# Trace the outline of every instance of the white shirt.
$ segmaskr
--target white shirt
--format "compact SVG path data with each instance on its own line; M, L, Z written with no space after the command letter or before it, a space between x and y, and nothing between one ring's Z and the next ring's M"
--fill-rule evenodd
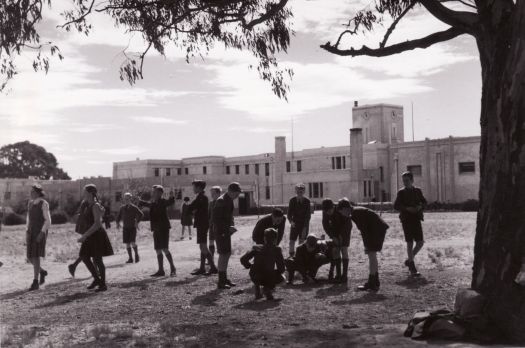
M51 219L48 202L43 199L43 198L39 197L34 200L29 202L28 207L28 211L26 221L26 228L29 228L29 211L32 205L37 204L42 200L43 202L42 207L42 211L44 219L44 223L42 227L42 231L47 231L49 228L51 224Z

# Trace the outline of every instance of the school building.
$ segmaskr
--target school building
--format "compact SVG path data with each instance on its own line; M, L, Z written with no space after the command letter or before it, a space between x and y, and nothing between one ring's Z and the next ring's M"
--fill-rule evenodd
M147 190L154 184L160 184L177 192L177 197L192 196L191 183L194 179L204 179L208 184L207 190L214 185L226 187L229 182L238 181L245 191L237 203L240 214L248 213L257 206L286 204L294 192L295 183L303 182L307 188L307 194L313 202L320 203L325 196L335 199L345 196L356 202L391 201L402 184L401 173L409 169L414 175L417 186L421 187L429 202L460 202L478 198L479 176L479 156L480 136L452 137L410 142L404 142L404 115L402 106L387 104L376 104L359 106L356 101L352 110L353 128L348 131L349 143L341 146L317 148L291 152L286 150L286 138L281 136L275 137L275 147L271 153L235 157L213 156L197 157L169 160L141 159L113 163L113 178L92 178L74 181L42 182L49 195L63 201L67 195L80 197L81 189L88 181L98 185L101 194L111 198L113 210L117 207L123 192L130 191L134 192ZM0 194L12 201L22 193L27 196L27 186L32 180L24 179L17 184L6 188L6 179L0 179Z

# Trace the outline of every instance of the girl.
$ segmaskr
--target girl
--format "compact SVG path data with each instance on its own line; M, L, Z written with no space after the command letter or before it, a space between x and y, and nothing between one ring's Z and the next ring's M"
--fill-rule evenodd
M190 201L189 197L184 197L182 206L181 217L182 232L181 239L182 241L184 238L184 234L187 227L188 230L189 238L191 241L192 237L192 233L193 217L191 209L189 209Z
M88 290L97 287L96 291L106 291L107 287L105 279L105 266L103 262L103 257L114 255L113 250L106 231L102 227L102 218L104 210L98 199L96 186L92 184L84 186L84 199L81 205L79 218L78 231L82 235L78 240L81 246L79 255L95 280L88 286ZM90 259L93 258L93 263Z
M51 224L51 220L48 202L43 199L45 194L41 186L37 184L33 185L30 193L31 199L28 205L27 224L27 232L26 236L27 246L27 259L33 264L34 278L30 291L39 289L39 285L45 284L45 278L48 273L40 266L40 257L45 257L45 248L48 230Z

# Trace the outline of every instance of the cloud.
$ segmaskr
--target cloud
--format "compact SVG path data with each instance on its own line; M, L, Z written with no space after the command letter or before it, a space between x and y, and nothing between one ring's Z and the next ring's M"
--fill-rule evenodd
M166 117L150 116L136 116L131 118L137 122L149 123L154 124L170 124L183 125L188 124L188 120L178 120Z
M275 128L256 126L252 127L248 126L234 126L236 127L231 127L227 130L239 132L244 132L260 134L267 134L269 133L274 134L278 133L279 134L284 134L284 135L288 134L289 130L284 128Z

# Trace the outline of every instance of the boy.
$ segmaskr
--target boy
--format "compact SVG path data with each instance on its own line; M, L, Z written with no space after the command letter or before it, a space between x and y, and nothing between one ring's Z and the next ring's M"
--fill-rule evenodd
M193 190L196 195L195 199L188 205L188 212L194 214L194 226L197 232L197 244L199 244L200 252L200 268L190 274L192 275L217 274L218 271L214 264L213 258L207 246L208 239L207 236L209 227L208 212L208 198L204 192L206 186L206 182L201 180L194 180L192 183ZM207 259L210 266L209 273L206 273L205 264Z
M326 199L322 201L323 219L323 227L328 236L331 238L334 245L333 249L334 253L330 267L329 280L338 283L346 283L348 279L348 273L349 255L348 250L350 243L352 224L350 218L341 211L342 207L341 204L346 205L346 203L342 200L338 201L337 208L331 199ZM334 267L336 271L336 275L334 279Z
M399 216L401 221L405 238L407 245L407 254L408 258L405 262L405 266L407 266L412 276L420 276L414 261L415 257L422 248L424 244L423 234L421 222L424 219L423 212L427 202L423 195L421 190L413 185L414 181L412 172L407 171L402 174L402 178L404 187L398 191L394 205L394 209L400 212Z
M241 263L245 268L250 270L249 274L255 288L255 300L263 298L260 287L262 286L264 295L267 300L275 300L272 293L276 285L280 283L284 280L282 274L285 270L283 257L281 248L276 245L278 234L276 229L269 228L264 231L264 245L254 245L252 250L243 255L240 260ZM251 264L250 261L253 257L255 263Z
M124 206L122 205L117 216L116 221L117 229L120 229L120 222L123 221L123 243L126 244L126 249L129 257L127 263L133 263L132 248L133 248L135 256L135 262L138 263L139 259L138 248L136 244L136 236L139 223L143 217L143 212L135 205L131 203L132 194L128 192L123 195Z
M300 244L304 242L309 230L309 226L311 215L311 209L310 200L304 196L305 192L305 185L301 183L302 184L297 184L295 188L296 196L290 199L287 216L291 226L290 231L289 251L290 257L293 257L295 252L295 244L298 238Z
M295 270L301 274L304 283L308 283L316 280L317 271L321 266L330 262L330 260L326 254L326 244L321 241L314 235L308 235L305 242L298 246L294 257L288 258L285 262L286 268L288 271L288 279L287 284L292 285L293 283Z
M193 217L191 212L189 208L188 209L190 199L188 198L190 197L184 197L181 209L181 226L182 224L181 240L184 240L184 234L186 229L188 229L188 233L190 241L192 238L192 233Z
M209 231L209 250L212 256L212 260L213 260L215 252L215 234L213 222L213 209L217 200L220 196L222 193L222 188L219 186L213 186L210 191L212 200L209 204L209 208L208 217L210 226Z
M218 254L219 254L218 265L218 289L229 289L236 285L228 279L227 274L228 261L231 255L231 235L238 230L234 227L234 219L233 215L234 209L234 200L238 198L242 190L239 183L233 182L228 187L227 192L221 195L217 200L213 209L213 222Z
M378 267L377 252L381 252L386 232L389 227L383 219L378 214L371 210L363 207L352 206L348 200L345 198L338 202L338 210L345 216L350 216L352 221L356 224L356 227L360 230L363 242L365 253L368 257L369 261L369 275L368 280L363 286L358 286L358 290L363 291L371 290L378 291L380 286Z
M252 239L255 244L264 244L264 237L266 229L270 228L274 228L277 232L276 245L279 245L283 237L284 233L286 219L285 219L283 211L278 208L274 208L271 214L267 215L259 220L256 224L252 234Z
M167 208L175 203L174 191L170 191L168 200L163 198L164 188L160 185L154 185L152 188L152 200L150 201L139 200L139 206L145 206L150 208L150 219L151 229L153 233L154 247L157 255L158 267L158 271L150 276L155 277L160 277L165 276L165 273L163 265L163 252L170 265L170 276L176 276L176 269L174 265L172 256L169 250L169 233L171 227L167 212Z

